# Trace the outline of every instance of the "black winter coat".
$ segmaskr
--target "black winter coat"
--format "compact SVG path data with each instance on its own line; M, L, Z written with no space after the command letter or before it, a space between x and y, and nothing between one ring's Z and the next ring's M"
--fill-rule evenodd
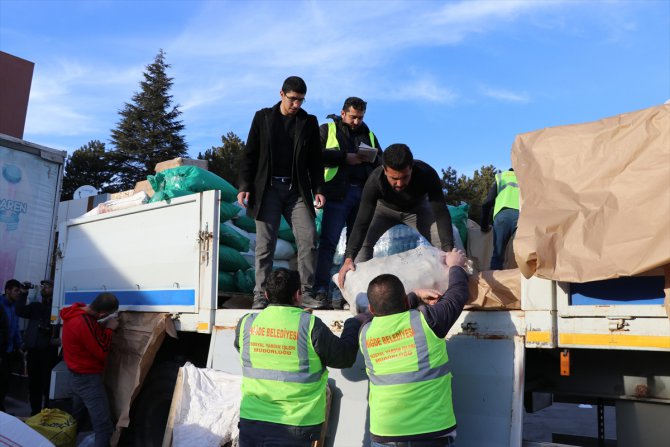
M273 137L272 132L274 121L280 113L278 102L275 106L257 111L253 119L240 165L239 184L239 191L250 193L248 208L253 216L257 217L262 204L265 189L269 186L272 173L272 151ZM317 118L301 109L297 113L296 118L292 174L292 181L295 186L297 182L299 192L308 209L315 215L314 209L311 205L313 201L313 195L322 193L321 188L323 181L323 166Z

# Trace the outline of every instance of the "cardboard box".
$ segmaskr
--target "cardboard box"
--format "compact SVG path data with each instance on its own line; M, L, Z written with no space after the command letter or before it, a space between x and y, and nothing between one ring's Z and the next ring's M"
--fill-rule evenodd
M135 194L135 191L132 189L128 190L114 193L109 194L109 200L115 200L122 199L128 197L129 197Z
M203 169L208 170L208 161L204 160L178 157L173 159L161 162L156 165L155 170L156 173L161 172L165 170L181 166L195 166Z
M150 197L154 196L154 191L151 185L148 181L149 180L142 180L144 181L137 182L133 191L131 192L134 194L143 191Z

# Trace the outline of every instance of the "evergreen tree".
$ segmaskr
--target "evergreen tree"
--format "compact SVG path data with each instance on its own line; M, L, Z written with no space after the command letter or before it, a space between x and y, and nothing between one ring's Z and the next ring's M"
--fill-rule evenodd
M76 189L81 186L86 185L91 185L98 189L98 192L108 192L112 187L110 184L114 174L110 166L105 148L105 144L97 140L92 140L73 152L66 160L65 165L63 182L61 196L61 201L67 200L71 200Z
M479 223L481 220L481 206L485 199L489 190L495 183L495 174L500 171L493 165L488 165L474 171L472 178L462 175L459 177L455 169L449 166L446 170L442 169L442 185L447 203L451 205L458 205L462 202L469 204L469 218Z
M212 147L206 150L204 154L199 153L197 158L200 159L208 160L209 164L209 170L223 178L236 187L238 186L238 178L240 160L245 148L245 144L234 132L229 132L221 137L222 145Z
M116 182L119 189L131 189L137 181L146 179L147 175L153 174L155 166L158 162L187 155L187 145L181 132L185 126L177 119L181 114L178 105L172 105L172 97L169 93L173 81L165 72L171 66L166 63L164 50L160 50L153 63L147 66L143 74L144 80L140 82L141 91L133 95L131 103L126 103L123 109L119 112L121 119L112 131L111 141L115 147L112 160L117 170Z

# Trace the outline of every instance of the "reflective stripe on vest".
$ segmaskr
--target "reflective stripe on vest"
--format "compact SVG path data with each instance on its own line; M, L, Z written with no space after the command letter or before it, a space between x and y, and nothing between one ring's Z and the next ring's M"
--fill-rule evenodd
M519 187L515 173L512 171L507 171L495 175L496 179L497 194L494 209L494 217L504 208L519 209Z
M260 313L246 315L241 324L239 337L240 355L242 370L242 398L240 406L240 418L294 426L307 426L320 424L325 420L326 404L326 386L328 378L328 371L323 365L311 342L311 333L316 318L298 308L286 306L270 306Z
M309 328L311 315L307 313L300 314L300 320L298 334L298 348L297 348L299 363L297 372L292 372L255 368L252 365L250 357L250 340L251 336L250 332L252 325L258 314L253 314L247 317L244 324L244 328L242 358L242 365L243 375L250 378L301 383L308 383L320 381L323 370L312 373L309 372L309 348L308 344Z
M405 436L437 432L454 427L456 422L453 410L451 387L451 378L445 340L435 336L422 314L415 309L399 314L377 317L362 328L359 338L360 349L363 354L369 379L370 433L379 436Z
M336 122L328 122L328 135L325 148L327 150L340 150L340 146L336 136ZM327 182L334 178L338 171L338 166L331 167L325 167L324 172L324 180ZM370 144L373 148L375 145L375 138L373 132L369 131Z
M369 378L373 385L391 385L411 383L435 379L446 375L450 373L448 362L435 368L430 368L430 363L429 352L426 339L426 335L422 326L420 312L416 311L410 311L410 322L414 335L414 339L418 362L418 371L379 375L376 374L365 342L367 332L370 327L370 324L364 326L361 332L361 349L364 356Z

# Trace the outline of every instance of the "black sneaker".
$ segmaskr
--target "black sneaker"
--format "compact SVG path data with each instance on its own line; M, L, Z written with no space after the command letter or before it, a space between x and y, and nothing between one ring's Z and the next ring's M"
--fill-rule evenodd
M329 302L327 296L319 294L315 297L313 296L311 292L302 292L301 305L303 308L320 309L333 309ZM321 296L325 297L321 299L318 298Z
M257 310L261 310L266 308L268 306L269 302L264 296L259 294L260 295L254 295L254 297L251 309Z
M343 303L345 303L345 301L340 299L341 300L333 300L332 303L332 307L336 310L343 310Z

